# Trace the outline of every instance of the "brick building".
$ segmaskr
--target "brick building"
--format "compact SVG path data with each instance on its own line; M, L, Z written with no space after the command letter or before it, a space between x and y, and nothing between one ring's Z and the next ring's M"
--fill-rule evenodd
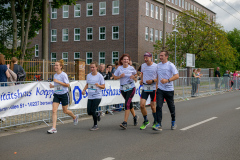
M68 6L66 5L59 9L49 8L50 15L49 32L49 60L54 61L61 59L68 61L72 61L79 58L86 59L87 64L93 61L108 64L118 60L123 53L129 53L133 61L134 62L143 63L143 54L146 52L153 52L153 45L156 40L162 39L163 21L163 4L164 0L84 0L80 0L74 5ZM211 19L215 19L216 14L193 0L167 0L166 15L166 32L172 32L174 25L174 19L176 19L179 13L184 10L193 10L196 12L201 11L206 13ZM41 32L40 30L38 36L32 40L32 45L36 45L35 52L35 58L42 59L42 47Z

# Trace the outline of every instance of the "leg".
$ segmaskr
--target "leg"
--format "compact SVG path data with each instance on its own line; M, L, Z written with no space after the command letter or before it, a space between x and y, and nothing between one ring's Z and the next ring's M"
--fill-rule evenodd
M73 114L73 112L67 109L68 107L68 105L64 106L62 106L63 111L64 113L69 115L70 116L74 119L77 117Z
M67 109L69 104L69 96L67 92L66 94L60 95L60 100L62 103L62 108L64 113L69 115L70 116L74 119L77 117L73 114L73 112Z
M159 124L161 124L162 118L162 108L164 99L163 92L162 90L158 89L157 88L156 98L157 102L156 113L156 119Z
M52 112L52 118L53 126L52 127L56 129L57 116L57 112L59 104L60 103L53 102L53 103L52 107L53 105Z
M129 116L129 112L126 112L127 110L131 110L131 111L134 117L135 115L134 109L131 102L133 97L135 93L135 90L137 89L133 88L133 89L122 94L125 99L125 111L124 121L127 122Z
M172 121L175 121L175 111L174 96L174 91L165 91L164 94L164 96L167 102L169 110L171 114Z
M98 113L96 112L101 101L101 99L94 99L92 105L92 113L94 114L92 114L94 122L94 125L97 125L97 117Z

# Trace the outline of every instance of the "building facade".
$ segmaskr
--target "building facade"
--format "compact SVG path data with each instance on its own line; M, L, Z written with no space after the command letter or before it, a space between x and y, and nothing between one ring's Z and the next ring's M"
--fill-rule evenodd
M153 52L154 48L153 46L156 40L161 40L163 33L163 6L164 0L92 0L79 0L76 4L71 6L65 5L58 9L49 7L50 18L49 29L49 60L54 61L61 59L68 61L72 61L79 58L86 59L86 63L88 64L94 61L107 64L112 64L121 57L122 53L129 53L133 62L143 63L143 56L145 52ZM171 33L175 25L174 22L180 12L184 10L192 10L195 12L205 12L211 19L215 19L216 14L193 0L167 0L166 15L166 32ZM35 45L35 58L42 59L42 48L41 31L40 29L38 36L32 40L32 45Z

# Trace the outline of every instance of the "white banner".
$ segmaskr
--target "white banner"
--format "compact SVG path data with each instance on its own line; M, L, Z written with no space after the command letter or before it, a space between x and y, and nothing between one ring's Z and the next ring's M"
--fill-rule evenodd
M0 96L1 103L0 108L0 118L5 117L22 114L43 111L52 110L52 106L53 94L54 93L53 89L49 87L50 82L36 82L32 83L17 85L13 86L1 87ZM115 104L124 103L124 100L120 92L120 85L119 80L115 81L111 80L112 81L105 81L105 89L101 91L103 95L101 100L100 106L112 105ZM69 109L73 109L86 108L87 106L87 94L82 96L82 91L87 81L75 81L70 83L72 91L72 103ZM140 102L141 87L139 82L135 83L136 87L136 91L134 96L132 102ZM58 108L61 109L61 104Z

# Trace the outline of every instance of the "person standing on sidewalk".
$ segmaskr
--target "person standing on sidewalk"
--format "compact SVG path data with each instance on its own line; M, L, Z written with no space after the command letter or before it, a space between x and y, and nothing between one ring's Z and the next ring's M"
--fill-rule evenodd
M136 82L136 78L135 76L137 72L136 71L133 67L129 65L129 62L131 59L129 55L130 54L123 54L119 60L119 63L120 65L114 73L114 79L116 80L120 79L120 87L121 93L125 100L125 114L123 123L120 124L120 127L124 128L122 129L127 129L127 122L130 112L132 113L134 122L134 126L136 126L138 122L138 117L135 113L132 103L132 99L134 95L136 90L134 82L134 79Z
M60 61L56 62L54 68L56 73L53 80L54 81L54 85L53 86L50 82L50 88L54 88L54 95L52 107L52 119L53 125L51 129L46 132L50 134L57 133L56 125L57 119L57 112L60 102L62 103L62 108L64 113L67 114L73 118L73 122L75 126L76 125L78 124L78 116L73 114L73 112L67 109L69 104L69 94L68 92L69 82L67 74L64 71L63 73L64 61L61 59Z
M87 109L88 115L92 115L94 123L93 127L89 130L94 131L99 129L97 123L97 121L100 121L100 117L101 113L100 112L96 112L98 108L102 98L102 89L106 88L105 87L105 83L104 78L97 70L98 65L97 62L92 62L90 65L91 73L88 74L86 84L82 92L83 95L87 94L86 93L86 89L88 89L88 98Z
M157 119L157 123L153 129L154 130L158 131L162 131L162 123L161 125L162 117L162 108L164 100L164 98L166 99L169 110L171 114L172 121L171 124L171 128L172 130L176 129L177 126L175 122L175 113L174 94L174 90L173 81L177 80L179 77L178 71L177 70L174 64L168 61L169 54L168 51L161 51L160 56L160 61L161 61L157 66L157 80L158 86L156 100L157 98L157 105L156 109Z
M220 88L218 86L219 80L221 76L219 71L220 69L218 66L215 72L215 89L217 90Z
M146 127L146 126L150 124L147 117L147 111L145 105L147 100L150 94L151 102L151 104L152 114L154 118L153 128L154 128L157 122L156 121L156 91L157 73L157 64L153 62L152 61L152 54L148 52L144 54L144 59L145 63L141 65L141 78L140 85L143 85L143 89L141 95L140 105L141 111L143 115L144 121L141 127L140 126L140 130L144 130Z

